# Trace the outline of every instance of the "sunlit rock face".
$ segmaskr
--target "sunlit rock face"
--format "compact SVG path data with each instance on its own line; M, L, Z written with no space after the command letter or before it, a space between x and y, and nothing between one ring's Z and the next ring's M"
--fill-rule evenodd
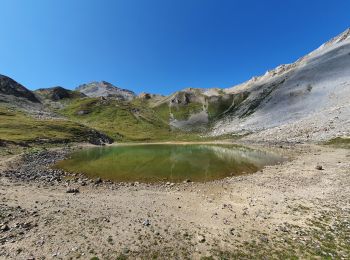
M87 96L92 97L113 97L124 100L129 100L129 101L135 98L136 97L135 93L129 90L119 88L110 83L105 81L100 81L102 82L93 82L85 84L83 84L76 88L77 91L81 92Z
M292 141L324 140L337 136L350 135L350 123L348 119L350 115L349 99L350 95L350 29L324 44L314 51L291 64L282 65L260 77L255 77L240 85L225 90L226 93L237 93L248 92L249 96L238 106L215 123L211 134L216 135L241 132L256 133L262 133L255 135L256 139L262 138Z

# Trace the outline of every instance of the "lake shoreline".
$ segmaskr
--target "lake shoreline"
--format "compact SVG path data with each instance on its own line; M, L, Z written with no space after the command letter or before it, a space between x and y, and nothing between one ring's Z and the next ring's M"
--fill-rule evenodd
M349 199L343 196L350 187L349 160L350 154L349 150L306 144L301 145L273 144L268 147L262 143L256 146L283 151L291 156L291 160L280 165L269 166L256 173L204 183L187 183L154 185L138 183L119 184L94 180L86 183L77 176L69 180L37 181L22 180L4 176L5 164L8 165L8 160L1 166L2 210L13 215L12 219L5 218L0 221L10 229L0 233L1 248L0 256L12 258L35 257L57 254L61 258L77 257L90 258L98 255L101 259L122 256L132 258L147 258L155 254L162 258L186 258L199 259L205 256L250 257L254 255L273 253L282 257L286 253L303 257L333 253L324 245L331 242L318 239L314 229L316 220L319 229L325 231L328 226L327 221L320 221L319 216L342 224L349 215L348 207ZM336 246L338 256L349 257L349 249L341 247L342 235ZM77 145L60 154L60 147L52 150L61 156L86 145ZM79 188L79 193L67 193L67 188ZM335 226L338 235L344 233L340 226ZM325 170L316 170L319 163ZM18 207L28 213L23 216ZM44 160L49 163L51 159L44 156ZM15 222L22 224L15 228ZM26 221L28 228L22 227ZM32 164L41 164L34 160ZM16 156L15 160L19 160L20 156Z

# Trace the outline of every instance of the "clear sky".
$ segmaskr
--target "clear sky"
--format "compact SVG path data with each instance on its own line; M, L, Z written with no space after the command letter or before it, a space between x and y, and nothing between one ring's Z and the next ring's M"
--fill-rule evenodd
M280 64L292 62L343 31L350 26L350 0L289 0L243 0L71 0L0 0L0 73L11 77L31 89L47 87L58 85L71 89L83 83L105 80L123 88L130 89L138 93L143 91L155 93L167 94L186 87L228 87L247 80L253 76L262 74Z

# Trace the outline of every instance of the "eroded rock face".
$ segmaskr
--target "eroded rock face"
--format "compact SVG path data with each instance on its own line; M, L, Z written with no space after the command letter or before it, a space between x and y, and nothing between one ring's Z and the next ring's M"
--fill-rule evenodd
M39 103L41 103L40 102L34 94L26 88L17 82L10 78L6 76L2 75L0 75L0 94L7 95L12 95L12 96L24 98L32 102Z
M148 93L142 92L144 93L140 93L138 97L138 98L142 99L147 100L152 98L152 95L149 93Z
M171 106L182 105L186 105L190 103L205 103L205 98L203 94L202 95L202 90L198 89L189 88L181 91L177 92L171 96L169 104Z

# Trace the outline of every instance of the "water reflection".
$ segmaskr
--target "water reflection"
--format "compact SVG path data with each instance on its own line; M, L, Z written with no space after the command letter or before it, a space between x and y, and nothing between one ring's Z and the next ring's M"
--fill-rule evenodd
M266 165L275 164L284 159L277 155L258 150L242 147L223 145L170 145L130 145L88 149L72 154L71 158L58 163L57 167L73 172L82 172L91 177L98 177L120 181L141 181L145 182L166 181L180 182L186 179L190 179L194 181L206 181L223 178L227 176L253 172Z

